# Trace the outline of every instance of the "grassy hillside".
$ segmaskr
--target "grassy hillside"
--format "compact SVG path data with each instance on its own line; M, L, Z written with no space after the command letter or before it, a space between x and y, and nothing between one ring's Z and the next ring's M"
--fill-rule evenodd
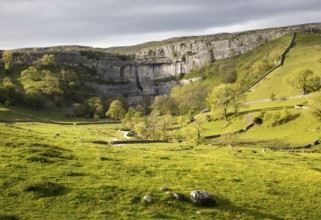
M316 76L321 76L321 57L320 53L321 49L321 34L309 34L299 33L296 38L294 47L292 48L286 56L284 65L276 70L254 87L251 90L248 94L248 101L254 100L270 98L272 91L276 97L290 96L302 94L301 91L290 86L287 80L290 75L301 69L310 69L314 72Z

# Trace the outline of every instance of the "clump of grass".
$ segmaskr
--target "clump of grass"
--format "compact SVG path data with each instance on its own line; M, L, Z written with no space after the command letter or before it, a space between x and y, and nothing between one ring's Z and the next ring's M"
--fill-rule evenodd
M53 183L49 181L41 181L37 182L29 182L23 187L23 191L26 192L33 192L38 194L42 196L56 196L64 194L64 193L66 189L63 185L55 183Z
M111 159L106 157L102 157L104 156L100 157L100 160L103 161L110 161Z
M43 156L32 156L28 158L27 157L27 161L32 162L47 163L52 163L52 161L47 158Z
M85 176L86 174L78 172L70 171L68 171L63 174L66 176Z

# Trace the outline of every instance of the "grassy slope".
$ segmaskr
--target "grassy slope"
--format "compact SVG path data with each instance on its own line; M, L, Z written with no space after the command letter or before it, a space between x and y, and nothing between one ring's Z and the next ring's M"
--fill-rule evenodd
M13 215L23 219L196 219L312 219L319 219L321 215L321 200L319 196L321 187L321 163L317 154L293 154L274 152L253 154L245 148L241 154L235 154L229 149L204 146L200 146L188 151L178 151L177 144L127 145L123 147L98 145L82 142L81 139L102 139L109 140L113 137L120 138L122 134L116 131L118 125L80 126L68 126L46 125L34 123L19 124L8 126L0 123L0 191L0 215ZM176 192L187 196L192 189L204 189L214 194L219 202L216 208L206 208L196 207L187 202L167 200L164 192L158 189L165 184ZM23 190L26 185L44 180L60 184L66 188L48 196L33 192L27 192ZM143 204L141 200L145 194L151 195L154 201L149 205ZM60 133L61 137L53 137L52 133ZM45 158L48 162L40 162L39 158Z
M298 95L303 93L297 89L292 88L287 82L287 77L299 70L308 68L314 71L315 75L321 76L321 63L320 61L321 57L320 53L321 49L321 34L305 34L299 33L295 41L295 45L289 52L286 56L284 65L272 73L257 85L253 87L252 92L248 92L248 101L254 100L270 98L272 91L277 97Z
M287 82L287 78L291 73L303 68L309 68L313 70L317 76L321 76L320 49L321 51L321 36L318 34L305 34L299 33L295 41L295 45L286 56L284 65L275 71L253 88L251 92L247 92L247 101L251 101L265 99L269 99L271 93L275 93L276 97L300 95L300 91L291 87ZM264 147L274 145L281 147L290 145L295 146L305 145L311 143L320 137L320 129L321 123L310 114L308 109L292 109L290 114L300 116L287 123L271 128L267 128L263 125L254 127L248 132L237 136L240 144L249 144ZM220 121L203 123L203 136L230 132L238 130L245 127L249 122L248 118L256 112L265 111L274 111L283 109L285 107L292 108L297 104L308 104L308 97L303 98L251 104L242 110L242 114L238 117L228 122ZM238 66L240 71L240 66L247 66L258 58L268 54L270 50L274 50L273 47L281 48L290 37L289 35L255 49L250 53L233 58L238 60ZM221 61L224 62L229 62L229 59Z

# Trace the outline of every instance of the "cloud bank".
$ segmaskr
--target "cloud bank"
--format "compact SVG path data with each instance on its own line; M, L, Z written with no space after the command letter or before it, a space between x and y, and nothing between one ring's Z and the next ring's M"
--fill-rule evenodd
M321 0L285 0L281 1L273 0L244 0L240 1L234 0L161 0L77 0L0 0L0 48L5 49L25 47L33 47L63 45L83 45L99 47L105 47L134 44L154 40L160 40L174 36L212 34L220 32L232 32L252 29L281 26L314 22L320 22Z

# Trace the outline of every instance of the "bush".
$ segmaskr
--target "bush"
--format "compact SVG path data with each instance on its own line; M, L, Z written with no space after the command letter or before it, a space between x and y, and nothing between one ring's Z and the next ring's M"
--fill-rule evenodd
M270 112L266 112L263 117L263 122L265 123L265 127L273 127L278 125L283 124L287 122L291 119L291 115L289 111L285 108L283 110L279 111Z

